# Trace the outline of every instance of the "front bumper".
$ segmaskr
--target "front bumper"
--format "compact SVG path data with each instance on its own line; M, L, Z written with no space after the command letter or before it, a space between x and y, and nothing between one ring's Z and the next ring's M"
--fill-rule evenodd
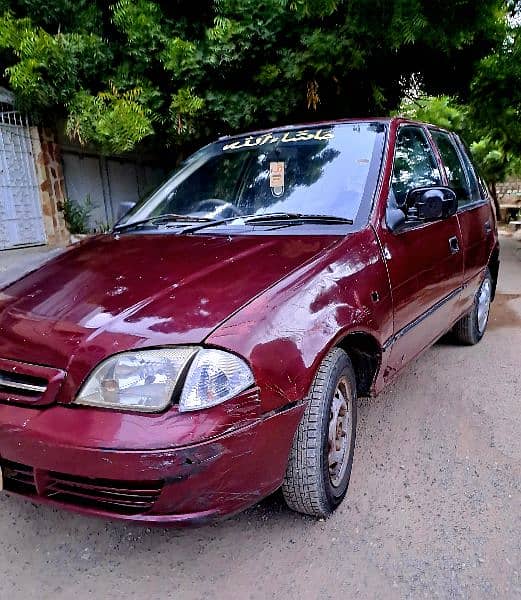
M75 444L65 444L56 422L56 435L48 430L44 433L36 427L31 427L31 420L23 417L32 409L3 405L0 412L0 461L6 490L40 502L87 514L139 522L177 525L206 523L240 511L252 505L279 487L283 478L294 433L305 408L304 404L293 404L285 409L267 414L223 434L198 443L165 449L118 449L98 447L83 447L80 440Z

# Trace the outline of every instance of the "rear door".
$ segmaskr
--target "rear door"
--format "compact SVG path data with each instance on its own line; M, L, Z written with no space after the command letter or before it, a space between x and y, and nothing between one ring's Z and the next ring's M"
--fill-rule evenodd
M378 232L387 266L392 290L394 313L394 334L387 344L392 347L386 371L388 380L410 360L444 333L455 320L463 273L463 258L461 250L461 238L457 217L454 215L448 218L429 222L408 222L393 232L384 225ZM413 188L445 185L445 181L426 131L423 127L412 125L402 125L397 132L388 207L402 206L408 193Z
M464 272L463 279L463 288L459 308L461 314L471 306L475 294L480 284L495 242L495 221L487 191L479 182L474 169L462 143L455 135L436 129L431 129L431 134L441 157L448 184L456 193L458 201L458 217L461 233Z

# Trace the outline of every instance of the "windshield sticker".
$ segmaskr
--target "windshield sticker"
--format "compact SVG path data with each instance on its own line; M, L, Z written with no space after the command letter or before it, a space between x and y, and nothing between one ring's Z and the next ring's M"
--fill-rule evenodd
M270 169L269 173L270 181L270 187L273 195L278 197L282 195L284 191L284 182L285 162L270 162Z
M326 141L334 138L334 131L320 129L312 131L307 130L293 131L286 132L282 135L275 135L268 133L257 137L249 136L243 139L232 142L224 145L222 149L223 151L240 149L261 146L267 144L272 144L278 142L284 143L293 142L302 142L314 140L319 141Z

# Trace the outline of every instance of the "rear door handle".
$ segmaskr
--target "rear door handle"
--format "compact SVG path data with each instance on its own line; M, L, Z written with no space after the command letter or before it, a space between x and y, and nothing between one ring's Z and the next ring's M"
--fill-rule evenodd
M451 253L454 254L458 253L460 249L459 242L457 236L454 236L448 239Z
M484 224L484 230L487 235L491 233L492 232L492 228L489 220L487 220Z

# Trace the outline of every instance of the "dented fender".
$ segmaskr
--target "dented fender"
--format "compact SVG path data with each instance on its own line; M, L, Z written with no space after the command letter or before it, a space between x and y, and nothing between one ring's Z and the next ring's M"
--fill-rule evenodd
M220 326L207 338L206 343L227 349L244 357L250 363L259 387L263 411L269 411L288 402L295 402L304 398L310 387L319 364L329 349L351 333L364 333L373 337L380 346L392 333L392 301L387 272L373 228L368 227L347 237L303 268L299 269L255 299Z

